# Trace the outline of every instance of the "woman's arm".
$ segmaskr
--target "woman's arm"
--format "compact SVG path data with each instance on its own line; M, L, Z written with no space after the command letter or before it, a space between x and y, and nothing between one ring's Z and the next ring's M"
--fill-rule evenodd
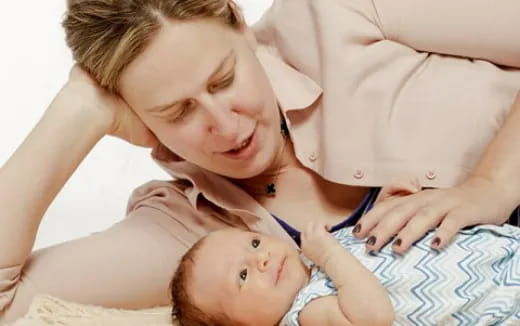
M195 220L213 222L212 217L198 213L174 183L155 181L142 186L135 191L126 218L121 211L122 220L105 230L93 233L87 236L33 252L23 266L14 269L0 269L0 325L9 324L26 313L34 296L43 293L69 301L106 307L129 309L138 309L170 305L168 285L181 257L186 251L200 236L200 229L184 228ZM12 287L2 287L3 283L12 281Z
M31 251L40 221L46 210L54 198L79 164L92 148L105 134L107 127L96 116L96 112L82 105L82 94L72 85L67 85L54 100L42 118L22 144L0 170L0 226L0 268L11 266L22 265Z
M357 235L361 237L375 237L375 243L366 247L372 250L377 250L386 243L392 235L397 234L396 239L400 239L400 245L393 247L396 252L402 253L408 249L412 243L421 237L430 229L438 227L432 245L436 248L444 247L459 230L466 226L478 224L500 224L505 222L513 210L520 205L520 92L505 122L487 149L479 163L467 180L461 184L452 188L426 190L412 195L383 202L375 207L360 220L361 231Z
M496 64L514 67L520 67L520 37L518 33L520 29L520 2L516 0L503 0L499 1L481 0L433 1L421 0L372 0L378 16L379 25L386 38L406 45L419 51L446 54L487 60Z
M145 137L149 133L145 127L138 128L138 123L131 123L133 115L122 100L99 89L86 73L76 66L71 72L70 79L54 99L42 118L25 140L0 170L0 266L0 312L8 305L17 288L22 270L31 252L40 221L51 202L80 163L96 143L107 133L136 140L141 144L153 143L153 137Z
M31 250L40 221L49 205L80 163L94 146L104 135L109 134L132 140L135 144L153 146L156 142L154 137L125 104L123 100L100 89L87 73L77 66L71 70L70 79L57 95L38 123L20 146L0 170L0 223L1 227L0 232L0 267L22 264Z
M302 249L306 257L321 267L333 282L338 292L336 300L328 299L324 300L316 299L316 303L308 305L301 315L303 325L314 325L317 320L321 320L320 325L391 325L393 321L393 307L386 291L375 276L367 269L351 254L344 248L327 232L322 224L316 223L309 223L302 235ZM324 304L327 309L322 309Z

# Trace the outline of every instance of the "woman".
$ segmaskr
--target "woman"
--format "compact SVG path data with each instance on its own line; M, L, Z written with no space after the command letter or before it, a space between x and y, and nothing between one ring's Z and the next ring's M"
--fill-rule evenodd
M257 29L260 45L245 25L234 3L223 0L118 0L72 1L63 26L75 58L94 78L75 66L69 80L53 101L41 121L0 171L0 294L1 323L23 315L34 293L43 292L74 301L132 309L168 304L167 284L182 254L199 238L212 230L232 226L299 240L298 230L311 219L340 227L356 223L373 202L379 186L400 174L424 175L431 187L454 185L467 177L505 117L520 86L520 71L500 68L490 63L418 52L386 35L395 8L383 2L290 0L276 2ZM129 203L127 218L104 232L33 253L31 249L37 229L46 208L91 148L106 134L118 136L134 144L155 147L153 157L178 180L148 183L135 191ZM479 195L493 189L488 199L496 204L474 219L463 215L451 230L476 221L502 223L518 204L519 196L509 196L503 185L516 189L518 157L509 151L518 137L518 113L516 108L469 180L489 180L475 185ZM399 232L407 219L412 218L397 239L396 251L405 250L420 229L440 221L435 214L429 217L411 214L379 220L377 207L360 221L357 234L368 237L368 248L376 248L390 235ZM503 65L520 66L516 56L486 50L493 44L479 46L445 54L478 57ZM508 15L519 7L512 1L494 13L512 26L518 21ZM436 157L435 166L446 165L447 177L434 170L425 174L423 164ZM466 132L446 142L445 133L462 129ZM460 30L444 36L447 44L465 33ZM428 14L438 18L451 14L438 8ZM484 2L472 1L474 7L491 14ZM466 80L464 89L455 91L451 83ZM411 232L407 229L416 221L428 221ZM476 120L468 121L466 107L471 107ZM473 33L484 39L488 25ZM509 53L519 53L517 42L511 42ZM495 164L500 164L500 175L489 174ZM434 41L430 52L446 50ZM410 203L423 204L422 192ZM439 123L450 109L450 123ZM449 240L449 234L444 235L439 247ZM346 47L337 51L338 40ZM461 186L455 190L471 195ZM427 6L402 2L407 6ZM413 113L422 107L420 116Z

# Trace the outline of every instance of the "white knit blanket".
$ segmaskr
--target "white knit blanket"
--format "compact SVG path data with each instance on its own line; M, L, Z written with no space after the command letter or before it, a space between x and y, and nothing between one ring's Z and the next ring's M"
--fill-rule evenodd
M35 297L26 316L10 326L46 326L50 325L57 326L81 326L85 325L94 326L129 326L133 325L148 326L169 326L176 325L171 322L170 315L171 307L162 307L140 310L126 310L100 307L69 302L46 295L40 295Z

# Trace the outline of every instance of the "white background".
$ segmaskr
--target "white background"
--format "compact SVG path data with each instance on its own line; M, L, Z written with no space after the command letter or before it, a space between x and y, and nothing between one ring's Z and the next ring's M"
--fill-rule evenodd
M55 94L66 80L72 60L64 41L64 34L60 25L65 9L66 0L18 0L12 1L2 0L0 6L0 166L5 162L39 119ZM47 212L40 227L35 247L39 248L82 236L104 229L124 217L128 196L135 187L152 179L165 179L169 177L153 163L148 154L148 150L134 147L114 138L105 137L92 151L66 185ZM246 19L250 23L254 23L270 5L273 0L235 0L243 9ZM38 158L34 157L34 164L38 164Z

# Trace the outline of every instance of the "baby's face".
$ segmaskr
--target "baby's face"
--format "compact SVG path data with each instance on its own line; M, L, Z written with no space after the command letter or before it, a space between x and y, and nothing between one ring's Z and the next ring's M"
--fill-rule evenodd
M270 326L277 324L290 307L299 290L308 282L309 272L301 260L297 249L289 243L279 238L233 229L226 229L210 234L194 257L195 262L188 290L192 295L196 305L204 311L211 314L224 313L230 319L245 325Z

